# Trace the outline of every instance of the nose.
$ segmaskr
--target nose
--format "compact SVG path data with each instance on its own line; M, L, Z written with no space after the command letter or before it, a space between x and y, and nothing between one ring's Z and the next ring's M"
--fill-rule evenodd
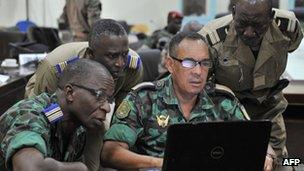
M245 28L243 35L247 37L255 37L256 35L255 29L251 26L249 26Z
M201 64L197 64L192 70L193 73L200 75L202 72L203 68L204 67L199 65Z
M124 67L125 65L125 59L124 61L125 56L121 55L120 55L117 60L116 59L115 66L116 66L120 68Z
M110 106L110 105L108 101L103 102L100 106L99 109L105 111L105 113L109 113L111 109Z

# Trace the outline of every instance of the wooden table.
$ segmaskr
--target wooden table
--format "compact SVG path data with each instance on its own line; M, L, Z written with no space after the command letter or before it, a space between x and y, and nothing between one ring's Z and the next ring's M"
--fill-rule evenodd
M34 73L36 69L35 65L31 65L29 66L25 66L14 68L6 68L0 67L0 74L6 75L10 75L10 79L6 82L5 83L0 85L0 115L4 113L7 109L16 103L24 98L25 87L27 82Z

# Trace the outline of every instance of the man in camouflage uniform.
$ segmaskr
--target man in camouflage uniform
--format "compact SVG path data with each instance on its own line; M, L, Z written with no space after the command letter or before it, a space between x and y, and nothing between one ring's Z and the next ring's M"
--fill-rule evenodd
M287 156L286 143L286 131L282 114L287 106L287 102L282 93L282 89L288 85L288 80L279 80L286 67L287 58L288 52L294 51L299 45L303 37L300 25L293 12L275 9L272 10L272 4L271 0L239 0L233 8L232 14L215 20L203 27L199 33L207 38L210 45L218 51L219 64L215 70L215 79L216 83L222 84L231 88L243 105L252 119L269 119L273 123L270 142L278 157L277 163L281 165L281 160Z
M116 105L117 107L131 89L135 85L142 81L143 73L143 67L140 58L137 53L129 49L128 48L128 38L126 33L122 26L116 21L109 19L103 19L96 22L93 26L89 42L79 42L64 44L54 50L40 63L36 72L29 81L26 86L26 90L25 97L32 97L43 92L53 93L57 87L58 77L66 65L67 65L76 61L80 58L89 58L99 62L106 66L113 76L115 83L115 91L114 96ZM98 151L101 147L100 143L102 143L102 135L99 131L98 135L92 135L87 139L90 144L85 147L89 148L87 153L89 158L95 158L95 162L99 162L99 155ZM111 116L107 115L106 125L109 125ZM97 158L96 159L94 153Z
M100 0L66 0L66 3L64 7L63 12L59 19L58 20L59 26L63 25L71 30L74 40L75 41L87 41L89 32L94 22L95 22L100 18L102 7Z
M178 31L180 30L182 22L183 17L181 13L174 11L170 11L167 18L167 26L164 28L163 29L154 31L151 36L147 39L146 44L149 47L153 49L158 49L162 50L165 46Z
M169 56L167 64L168 70L172 74L156 82L147 84L143 83L136 86L127 96L121 104L114 115L112 124L105 136L105 141L101 157L102 163L114 168L129 169L155 167L162 167L164 151L168 126L172 124L185 123L196 123L210 121L243 120L247 118L245 112L239 104L238 100L234 97L233 93L228 90L216 88L214 93L209 94L203 89L207 80L208 68L212 67L212 62L209 57L208 47L202 36L197 33L185 33L181 32L172 38L169 47ZM212 92L210 88L208 92Z
M85 137L85 128L88 129L104 130L103 122L110 108L108 99L112 97L114 90L114 81L109 71L101 64L88 59L81 59L66 68L61 75L58 82L58 87L56 91L53 95L43 93L38 96L28 99L22 100L6 111L0 118L0 171L11 170L32 170L30 171L56 170L87 171L88 167L81 162L84 162L83 156Z

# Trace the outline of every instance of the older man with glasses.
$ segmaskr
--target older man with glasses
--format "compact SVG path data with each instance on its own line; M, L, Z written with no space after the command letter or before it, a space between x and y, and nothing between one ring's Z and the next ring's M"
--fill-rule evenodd
M208 75L208 71L212 66L212 61L210 57L208 47L204 38L197 33L185 33L181 32L174 36L169 45L169 56L166 64L169 71L170 75L153 83L142 83L133 88L133 91L129 93L118 108L114 115L112 124L105 136L105 140L103 150L101 156L103 163L110 167L121 169L158 168L162 168L164 151L168 126L172 124L185 123L194 123L210 121L239 120L245 120L247 117L246 112L241 110L242 108L233 94L233 93L223 89L218 89L208 90L204 89Z
M80 59L66 68L60 76L58 81L57 88L54 94L43 93L37 96L20 101L4 113L0 118L0 140L1 144L0 151L0 171L11 170L22 170L41 171L48 170L87 171L89 167L85 162L84 155L84 149L86 138L85 133L87 129L96 130L100 130L104 126L104 122L106 115L110 110L109 102L113 95L115 87L113 78L106 67L95 61L87 59Z

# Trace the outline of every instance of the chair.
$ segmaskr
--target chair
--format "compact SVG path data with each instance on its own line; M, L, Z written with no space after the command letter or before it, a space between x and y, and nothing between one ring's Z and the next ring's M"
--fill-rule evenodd
M21 42L25 40L26 40L26 35L25 33L17 32L0 31L0 60L5 60L3 59L11 57L10 54L9 49L9 45L10 43Z
M51 51L61 44L61 41L58 35L58 30L54 28L42 27L30 27L28 30L27 34L30 41L33 41L37 43L43 44L47 46L48 46Z
M159 74L158 69L158 65L160 64L161 60L161 52L157 49L143 49L145 50L138 51L138 53L141 58L144 70L144 74L143 81L153 81L157 78Z

